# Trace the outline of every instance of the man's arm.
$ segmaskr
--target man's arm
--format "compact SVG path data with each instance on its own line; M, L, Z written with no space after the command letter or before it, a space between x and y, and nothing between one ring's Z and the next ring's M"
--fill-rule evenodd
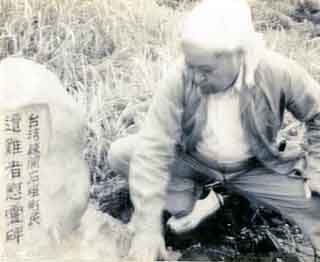
M306 126L306 135L308 155L308 165L303 176L310 180L310 185L314 185L311 189L316 192L320 192L320 86L318 82L313 79L309 73L296 63L294 61L290 61L288 69L289 84L285 91L286 91L287 109L299 120L305 122Z
M137 232L161 232L161 216L165 203L165 197L169 175L169 168L175 157L175 144L180 141L182 131L181 122L183 111L183 99L182 66L177 64L168 74L164 81L157 89L139 137L139 142L136 146L130 165L129 177L130 193L135 210L134 215L134 225Z

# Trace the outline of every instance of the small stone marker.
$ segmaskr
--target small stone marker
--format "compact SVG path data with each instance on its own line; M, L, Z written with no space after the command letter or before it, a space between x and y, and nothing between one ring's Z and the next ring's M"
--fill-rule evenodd
M320 0L299 0L298 3L300 7L308 9L308 10L313 11L320 10Z
M51 249L56 251L58 246L71 236L80 224L83 215L87 208L89 197L89 172L82 155L82 142L83 130L85 126L84 115L81 109L64 89L57 77L43 66L29 60L18 58L8 58L0 62L0 207L0 257L19 258L34 256L48 256Z

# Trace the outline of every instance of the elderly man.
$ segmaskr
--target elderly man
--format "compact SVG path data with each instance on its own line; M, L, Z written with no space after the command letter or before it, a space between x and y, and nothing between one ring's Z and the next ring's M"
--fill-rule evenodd
M131 196L135 209L132 221L135 232L129 256L139 261L151 261L159 255L166 256L162 234L161 217L163 210L168 210L172 215L167 224L177 233L189 230L198 225L204 217L216 211L222 203L218 195L212 191L204 200L198 200L201 194L203 185L219 178L229 190L233 190L253 201L276 210L299 225L312 242L315 250L320 251L320 202L316 195L311 197L311 191L320 193L320 86L308 73L293 61L271 51L265 49L262 37L254 31L249 7L244 0L206 0L193 9L185 22L182 34L182 48L185 60L176 64L167 76L165 84L157 89L144 126L139 134L116 141L111 147L109 154L110 165L114 170L129 176ZM284 150L280 150L277 138L286 109L306 125L308 148L307 153L298 147L288 144ZM304 261L314 261L313 251L305 252ZM292 175L299 171L300 176Z

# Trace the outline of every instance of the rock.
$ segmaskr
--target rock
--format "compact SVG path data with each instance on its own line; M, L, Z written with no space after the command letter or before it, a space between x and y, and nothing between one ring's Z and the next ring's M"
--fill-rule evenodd
M320 0L307 1L305 0L299 2L299 6L293 16L297 21L302 21L305 19L309 20L310 21L315 24L320 24Z
M310 16L310 20L315 24L320 24L320 9L319 11L311 13Z
M81 218L87 208L89 196L89 175L88 168L82 156L82 138L85 121L83 110L64 89L57 77L43 66L32 61L20 58L8 58L0 61L0 123L1 127L0 142L1 148L0 155L2 174L0 180L1 197L0 208L0 246L4 249L5 255L11 256L17 253L26 254L43 254L44 247L57 247L79 226Z
M294 26L294 22L293 20L290 16L286 15L283 13L275 11L275 15L279 20L280 25L285 29L290 29Z
M288 30L294 27L296 23L295 22L290 16L285 13L266 6L263 3L257 2L257 4L253 5L252 10L253 17L255 22L256 29L260 31L264 31L266 30L273 29L277 30L282 29ZM263 12L260 11L263 10Z
M312 12L313 11L320 10L320 0L298 0L298 4L300 8L306 9Z
M80 248L73 250L73 253L77 253L81 252L81 257L91 261L94 260L99 261L103 258L108 258L107 261L115 261L126 256L131 244L132 233L127 225L107 214L104 214L96 210L94 206L90 205L82 219L81 225L78 231L80 236L75 239L80 240Z

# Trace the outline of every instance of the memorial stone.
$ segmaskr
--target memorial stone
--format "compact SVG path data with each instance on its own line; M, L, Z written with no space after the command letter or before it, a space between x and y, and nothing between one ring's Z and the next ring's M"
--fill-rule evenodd
M65 90L56 76L43 66L32 61L21 58L8 58L0 61L0 170L0 256L9 257L19 256L48 255L47 251L56 248L79 227L81 219L87 208L89 197L89 175L88 168L82 156L82 149L83 133L85 125L84 111Z

